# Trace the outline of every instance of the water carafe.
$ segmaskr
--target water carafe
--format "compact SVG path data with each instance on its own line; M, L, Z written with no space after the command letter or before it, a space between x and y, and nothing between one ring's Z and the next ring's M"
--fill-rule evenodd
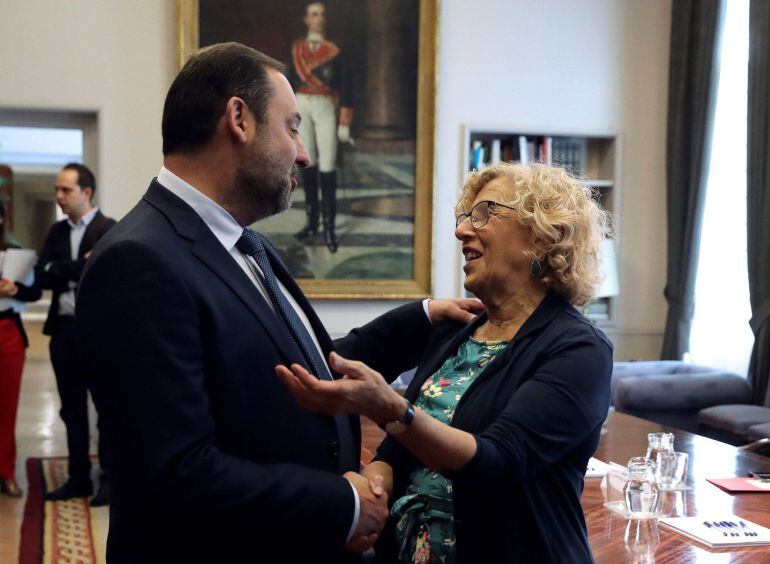
M630 517L634 519L651 517L656 512L659 495L659 485L656 478L656 466L653 461L645 457L634 457L628 461L628 478L624 490L626 506Z
M674 453L674 435L671 433L660 432L656 433L648 433L648 445L645 457L655 462L659 453Z

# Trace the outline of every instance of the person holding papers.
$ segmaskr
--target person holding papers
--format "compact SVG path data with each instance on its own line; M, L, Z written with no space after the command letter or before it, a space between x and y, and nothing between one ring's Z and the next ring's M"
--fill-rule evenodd
M501 163L469 176L457 207L455 236L463 243L465 287L479 297L488 310L468 325L435 327L413 379L403 398L386 384L381 375L363 364L331 354L331 367L345 378L322 382L297 365L276 367L278 375L303 407L327 414L361 413L378 423L389 433L363 475L381 481L392 503L390 524L381 537L378 555L385 562L436 562L447 563L504 562L571 563L592 561L580 500L587 463L596 449L609 406L613 348L607 337L575 308L589 302L599 282L599 251L609 219L591 198L591 191L561 169L534 164Z
M28 343L20 315L25 309L25 303L38 300L41 294L40 289L33 285L34 275L32 269L28 267L26 275L22 276L23 282L7 277L4 269L0 269L0 333L0 494L16 497L20 497L22 492L15 480L16 445L15 440L15 428L22 373L25 360L25 350ZM0 255L18 246L11 242L5 229L6 209L0 201Z

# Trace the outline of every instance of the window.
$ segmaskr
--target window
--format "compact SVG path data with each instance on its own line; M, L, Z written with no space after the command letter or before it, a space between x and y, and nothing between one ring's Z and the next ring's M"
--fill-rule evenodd
M28 168L52 166L59 168L69 162L82 162L83 156L83 131L78 129L67 129L32 127L0 126L0 161L13 167Z
M751 316L748 285L746 238L746 172L749 0L728 0L720 56L720 72L712 148L695 292L695 309L690 342L690 356L693 362L724 369L746 376L754 338L748 323Z

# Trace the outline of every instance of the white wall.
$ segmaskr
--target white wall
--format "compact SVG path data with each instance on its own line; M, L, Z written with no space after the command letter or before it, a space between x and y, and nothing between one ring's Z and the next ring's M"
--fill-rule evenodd
M0 0L0 108L73 110L98 112L99 160L97 164L100 204L110 215L121 217L134 205L162 164L160 126L163 101L174 72L175 62L175 8L172 0L67 0Z
M621 264L622 292L616 327L609 331L617 346L616 358L655 358L659 350L665 311L662 295L665 273L665 126L670 0L442 0L441 9L434 250L435 294L444 298L457 292L457 249L452 233L452 209L461 177L460 164L463 123L542 130L618 132L623 138ZM165 93L175 72L175 13L173 0L24 0L0 0L0 108L35 108L98 111L99 124L99 164L101 204L112 216L120 217L134 205L161 164L160 120ZM317 309L332 333L339 334L395 305L391 302L320 302Z
M438 124L435 264L450 265L458 259L457 245L452 236L455 194L462 177L460 162L463 124L537 131L614 132L622 136L621 205L619 216L621 294L615 327L607 330L616 345L616 359L655 358L659 353L665 310L662 292L665 282L665 134L670 0L515 0L511 1L479 0L472 2L444 1L442 10ZM435 286L437 296L454 295L458 284L457 268L439 268Z

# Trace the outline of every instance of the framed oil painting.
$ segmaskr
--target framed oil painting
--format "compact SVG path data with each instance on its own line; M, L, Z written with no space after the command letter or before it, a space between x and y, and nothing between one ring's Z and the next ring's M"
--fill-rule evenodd
M239 41L284 62L303 117L300 135L310 154L311 166L302 171L291 209L253 225L271 240L309 297L325 299L402 299L428 296L431 291L431 255L438 0L327 0L321 3L298 0L178 0L179 66L195 49L220 42Z

